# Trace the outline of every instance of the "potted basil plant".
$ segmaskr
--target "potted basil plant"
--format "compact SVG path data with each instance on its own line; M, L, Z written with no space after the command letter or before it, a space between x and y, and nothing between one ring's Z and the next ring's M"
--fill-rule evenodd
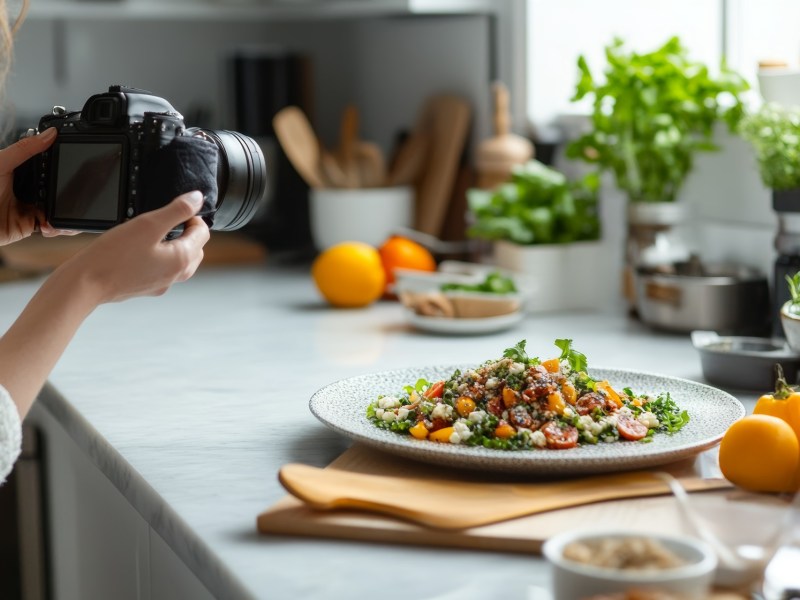
M597 301L597 294L579 293L578 285L591 289L602 285L603 280L593 286L588 283L602 276L604 267L600 242L600 224L597 198L599 179L595 173L580 180L571 181L562 173L535 160L513 167L509 180L491 190L471 189L467 194L471 223L467 233L471 237L492 241L495 263L502 268L535 277L536 285L528 286L536 297L527 299L526 305L533 311L579 308L587 308Z
M745 112L739 95L749 88L746 81L722 62L719 74L714 77L705 64L691 60L678 37L673 37L655 51L642 53L627 50L622 40L616 39L605 49L606 65L602 82L595 77L583 55L578 58L579 79L573 101L592 99L589 131L568 145L566 155L595 165L598 172L609 172L626 198L629 229L626 253L626 295L632 300L632 271L644 249L654 244L656 235L683 221L685 210L679 199L681 190L693 166L697 153L717 150L713 137L716 125L723 122L733 131Z

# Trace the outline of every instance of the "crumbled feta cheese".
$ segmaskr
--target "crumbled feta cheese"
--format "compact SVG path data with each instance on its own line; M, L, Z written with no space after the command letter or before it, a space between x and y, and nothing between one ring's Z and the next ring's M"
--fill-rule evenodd
M637 419L640 423L644 425L649 429L653 429L659 427L660 423L658 419L654 413L647 411L642 413L641 413Z
M512 375L520 374L521 373L525 370L525 366L521 363L517 362L513 362L510 366L509 369L509 373Z
M537 447L542 448L546 447L546 438L543 432L538 430L531 433L530 438L532 445Z
M467 440L472 434L472 432L467 424L463 420L459 420L453 425L454 431L451 435L449 439L451 443L456 444L460 443Z
M574 417L576 414L574 410L569 406L565 406L564 410L563 411L563 416L568 419Z
M431 418L440 418L448 420L450 419L453 411L452 407L444 403L440 403L435 406L431 414Z
M485 417L487 413L482 410L476 410L469 413L468 418L472 423L478 423L482 422Z
M381 419L383 418L383 415L385 411L383 408L378 408L376 409L375 410L375 414L376 418Z
M594 436L598 436L605 428L605 424L601 422L595 422L590 415L584 415L578 418L578 423L584 431Z
M385 397L378 399L378 407L385 409L391 409L397 407L400 403L399 399L392 396L385 396Z
M499 381L498 379L494 377L489 377L491 378L488 378L485 384L485 388L488 389L495 389L498 385Z
M398 410L397 415L397 419L400 420L406 420L409 414L409 410L405 407L400 407Z
M390 423L395 421L397 417L396 416L394 412L388 410L384 412L382 417L383 421Z

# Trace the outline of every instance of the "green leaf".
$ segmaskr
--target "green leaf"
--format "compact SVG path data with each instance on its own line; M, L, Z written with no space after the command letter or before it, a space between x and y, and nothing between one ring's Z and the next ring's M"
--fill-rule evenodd
M575 372L585 372L588 368L586 356L572 348L572 339L555 339L555 345L562 351L559 359L562 360L566 359L571 369Z
M529 358L525 349L526 344L526 340L520 340L514 347L508 348L503 352L503 357L510 358L516 362L520 362L526 365L530 363L531 359Z

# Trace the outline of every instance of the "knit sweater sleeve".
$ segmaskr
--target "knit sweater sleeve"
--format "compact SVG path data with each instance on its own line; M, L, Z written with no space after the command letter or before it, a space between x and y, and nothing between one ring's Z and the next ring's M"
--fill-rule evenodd
M21 421L17 408L8 392L0 385L0 486L5 481L21 451L21 440L22 436Z

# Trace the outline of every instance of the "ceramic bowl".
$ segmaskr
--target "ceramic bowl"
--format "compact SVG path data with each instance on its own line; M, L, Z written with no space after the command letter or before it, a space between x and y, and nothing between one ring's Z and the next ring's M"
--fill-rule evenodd
M787 302L781 307L780 316L783 329L789 347L795 352L800 352L800 316L789 312L790 302Z
M551 565L553 592L553 600L579 600L602 594L620 593L632 590L668 592L689 600L705 600L708 596L717 565L716 555L707 544L687 536L671 536L638 532L602 530L587 530L583 531L568 531L557 535L546 541L543 547L543 554ZM683 565L668 569L638 570L605 568L577 562L564 557L564 549L573 542L597 543L605 539L644 538L653 539L685 561Z

